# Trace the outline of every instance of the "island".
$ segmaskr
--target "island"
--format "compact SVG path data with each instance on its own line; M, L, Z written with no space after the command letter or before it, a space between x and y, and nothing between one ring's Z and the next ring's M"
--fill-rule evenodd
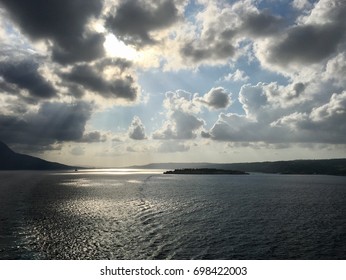
M188 168L184 169L176 169L172 171L166 171L162 174L190 174L194 175L195 174L199 175L203 174L210 175L221 175L225 174L232 175L248 175L248 173L242 171L234 170L215 169L213 168Z

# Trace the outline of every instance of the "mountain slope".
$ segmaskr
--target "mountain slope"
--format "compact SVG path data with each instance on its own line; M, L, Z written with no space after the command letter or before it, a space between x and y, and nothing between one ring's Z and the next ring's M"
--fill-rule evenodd
M74 168L69 166L61 164L40 159L32 156L21 154L16 153L10 149L7 145L0 141L0 170L64 170Z

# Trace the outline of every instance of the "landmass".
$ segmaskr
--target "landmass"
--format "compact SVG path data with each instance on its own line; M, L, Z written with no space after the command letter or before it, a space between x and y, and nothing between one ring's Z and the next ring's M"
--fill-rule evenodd
M245 172L258 173L283 174L314 175L329 175L346 176L346 159L342 158L338 159L327 159L305 160L275 161L239 163L185 163L154 163L142 166L133 166L130 168L151 169L181 169L210 168L230 170L241 170Z
M4 143L0 141L0 170L74 170L78 167L74 167L54 162L47 161L39 158L23 154L17 153L12 150Z
M192 168L187 168L185 169L176 169L173 171L167 171L163 173L166 174L202 174L219 175L223 174L242 175L247 175L248 173L242 171L234 170L215 169L213 168L196 168L190 169Z
M240 172L248 173L250 172L282 174L306 174L313 175L311 174L346 176L346 158L342 158L338 159L299 160L284 161L237 163L153 163L142 166L132 166L126 168L145 169L176 169L169 172L176 172L166 174L178 174L178 170L182 170L180 174L212 174L206 172L214 172L213 174L221 174L216 172L215 170L224 170L234 172L238 170L243 170ZM74 170L83 169L83 167L70 166L55 162L52 162L28 155L17 153L12 150L4 143L0 141L0 170ZM208 169L214 170L214 171L205 171ZM222 173L226 175L231 173Z

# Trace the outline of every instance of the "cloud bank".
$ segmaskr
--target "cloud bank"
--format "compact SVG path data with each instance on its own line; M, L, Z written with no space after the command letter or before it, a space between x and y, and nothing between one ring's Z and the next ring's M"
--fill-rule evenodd
M110 139L121 139L119 146L128 140L138 146L122 147L125 152L149 151L162 154L178 152L193 153L205 144L217 146L224 142L227 147L257 142L278 145L303 144L345 145L346 81L346 6L343 0L329 0L309 1L304 0L280 1L274 5L272 1L190 1L186 0L134 1L86 0L34 1L0 0L0 139L11 144L31 145L32 150L60 148L66 144L86 145L109 144ZM85 155L84 150L75 146L69 153ZM112 43L104 43L113 36L116 40ZM191 146L192 140L200 143L195 147ZM121 43L123 54L118 50Z

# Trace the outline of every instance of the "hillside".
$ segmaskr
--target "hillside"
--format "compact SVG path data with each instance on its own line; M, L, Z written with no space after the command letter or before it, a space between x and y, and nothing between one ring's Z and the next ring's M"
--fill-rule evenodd
M50 162L42 159L27 155L17 153L11 150L7 145L0 141L0 170L62 170L73 169L74 167L69 166L53 162Z

